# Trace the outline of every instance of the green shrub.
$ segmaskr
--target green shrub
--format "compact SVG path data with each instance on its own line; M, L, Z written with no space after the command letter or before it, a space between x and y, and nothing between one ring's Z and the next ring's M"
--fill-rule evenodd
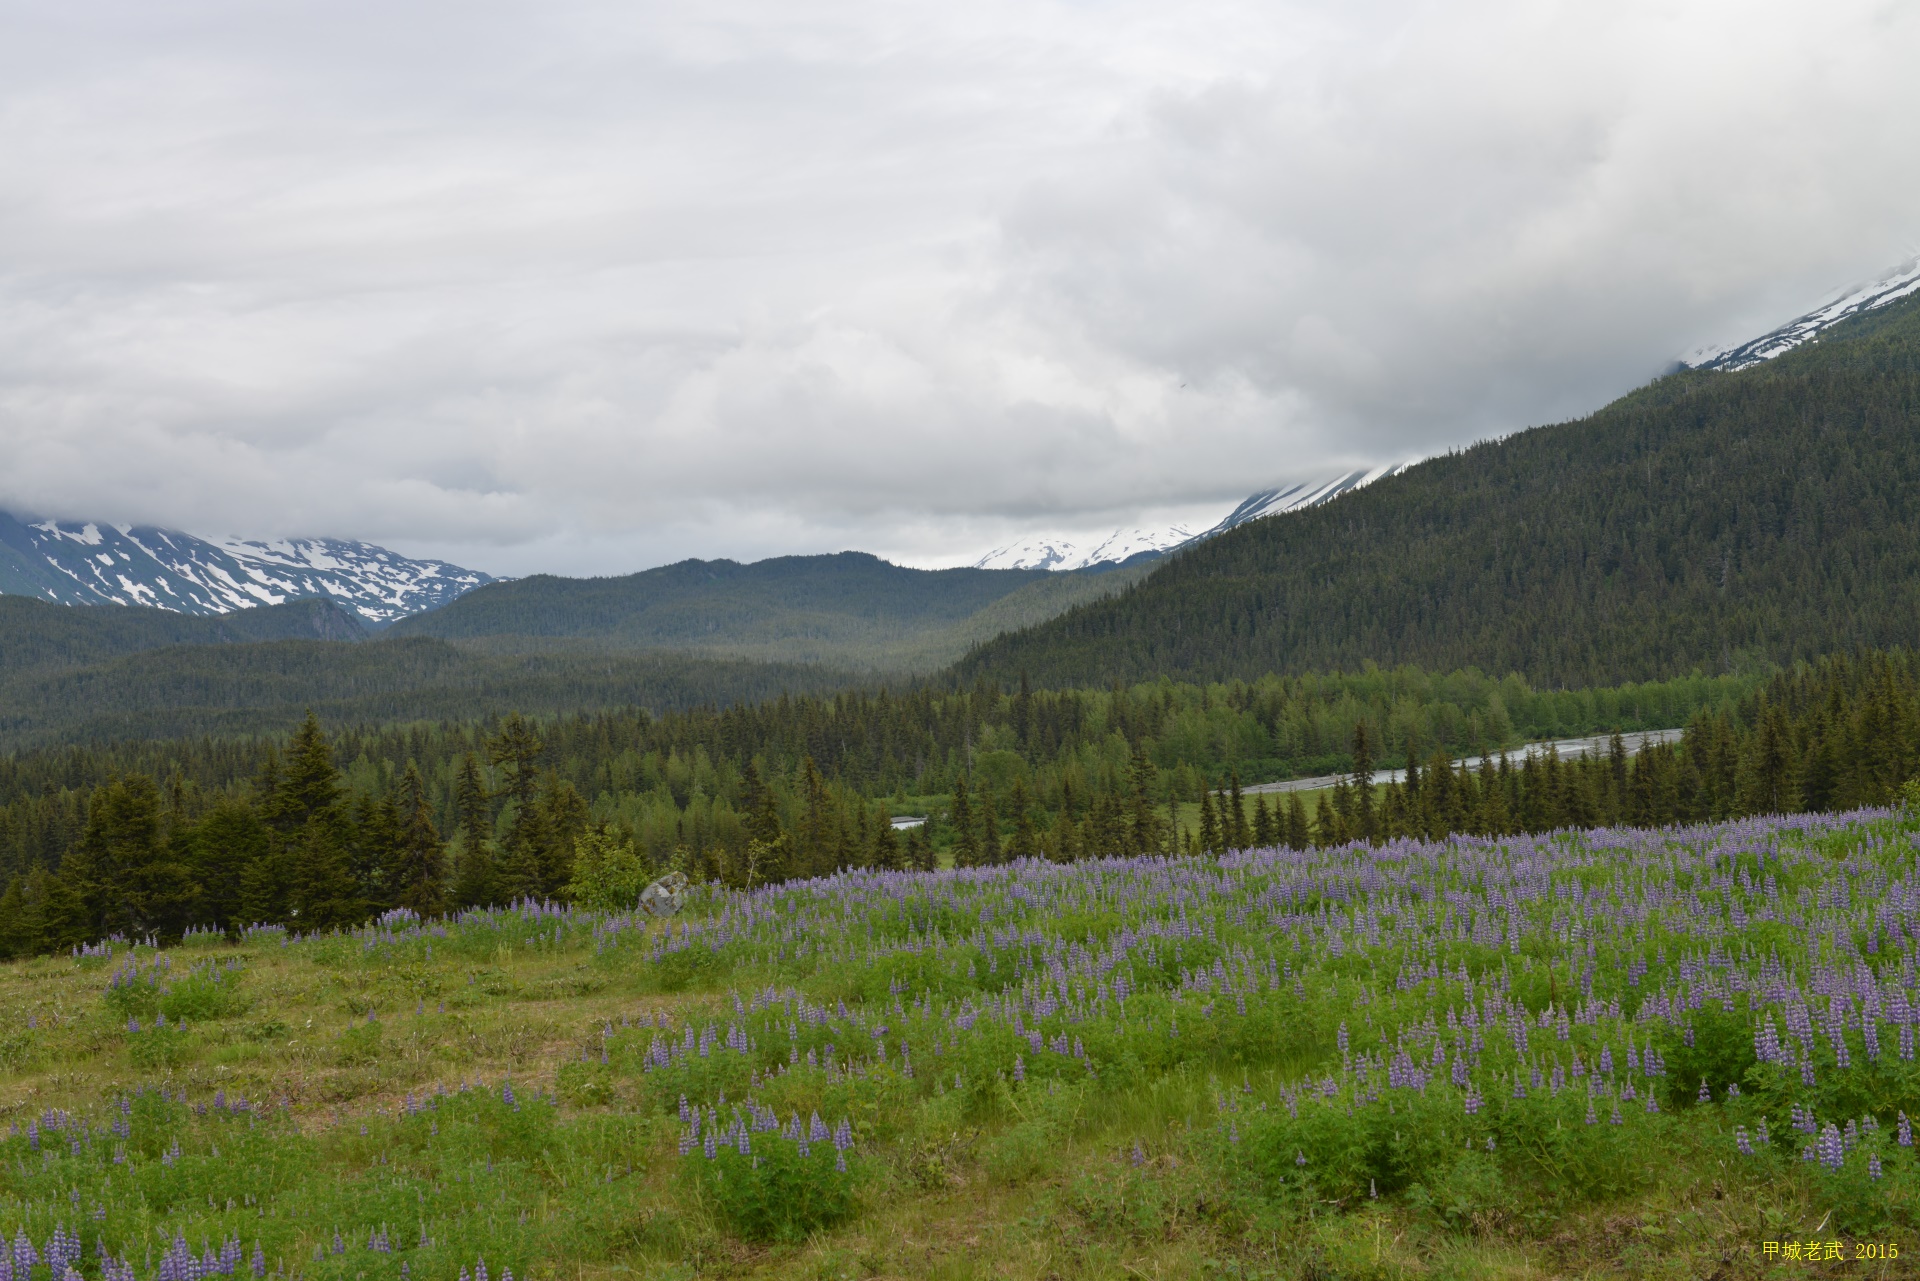
M153 1069L177 1066L186 1059L188 1046L188 1033L183 1025L160 1025L130 1033L128 1040L129 1055L134 1066L144 1069Z
M744 1156L732 1143L720 1145L710 1161L695 1153L682 1163L698 1194L732 1232L755 1241L800 1241L819 1228L831 1227L851 1217L857 1206L856 1192L864 1171L861 1163L849 1153L843 1160L827 1140L812 1143L807 1150L779 1135L761 1134Z
M376 1020L347 1027L340 1035L335 1046L335 1059L345 1066L373 1063L379 1059L382 1048L383 1028Z
M250 1004L239 993L240 973L236 965L222 967L211 962L161 990L157 1003L159 1012L174 1020L209 1020L230 1017L246 1012Z

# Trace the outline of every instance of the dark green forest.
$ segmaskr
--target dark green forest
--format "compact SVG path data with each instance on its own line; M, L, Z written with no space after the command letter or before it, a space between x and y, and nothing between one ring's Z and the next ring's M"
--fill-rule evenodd
M1185 551L1126 592L983 644L958 665L958 678L1018 679L1059 687L1159 676L1209 681L1357 667L1365 662L1520 672L1537 683L1572 687L1783 665L1865 647L1913 646L1920 602L1920 297L1838 325L1818 341L1740 373L1684 372L1663 378L1582 420L1523 432L1426 462L1319 508L1247 524Z
M292 639L356 641L368 634L360 618L331 600L307 599L209 618L148 608L76 608L14 595L0 595L0 681L34 672L85 667L145 651L177 646L227 646Z
M312 717L289 739L136 742L19 754L0 765L0 847L7 859L6 948L28 952L119 931L231 930L257 921L323 929L399 906L421 911L571 892L582 843L623 851L650 875L669 866L738 885L823 873L844 865L924 866L1297 843L1716 817L1800 806L1871 803L1891 797L1920 749L1920 670L1899 652L1801 669L1767 683L1716 677L1589 691L1534 691L1518 679L1402 670L1197 687L1165 681L1129 689L1054 692L980 684L968 691L793 696L733 707L388 727L329 734ZM1538 736L1671 723L1690 719L1687 748L1562 764L1555 758L1477 770L1447 760ZM1326 795L1234 804L1240 785L1264 774L1330 768L1353 776ZM1373 771L1412 760L1415 778L1380 789L1365 784ZM932 824L899 834L886 819L898 810L932 811Z
M1408 671L1212 687L1160 685L1055 694L981 686L965 693L792 698L716 711L392 728L330 738L312 717L286 742L217 740L64 749L9 759L0 773L0 824L10 871L0 909L0 948L11 954L63 947L114 932L171 934L268 922L319 930L399 907L419 912L573 892L583 850L621 853L648 876L668 867L742 886L848 866L923 867L1241 847L1653 824L1889 803L1920 764L1920 661L1903 650L1824 660L1755 684L1704 680L1581 693L1533 693L1514 681ZM1685 745L1563 762L1553 755L1449 766L1448 756L1498 730L1559 732L1691 708ZM1327 794L1245 800L1242 775L1282 743L1317 765L1338 759L1347 775ZM911 788L936 821L902 835L886 822ZM1373 772L1411 759L1407 782L1373 786ZM1198 803L1197 826L1179 821L1181 803Z
M20 750L55 743L99 743L196 735L235 736L288 732L311 708L332 725L475 719L505 706L542 716L605 708L649 707L668 710L742 699L767 699L786 691L819 692L845 688L855 677L821 667L696 657L678 654L484 654L427 637L347 643L290 639L241 644L175 644L74 666L16 670L0 677L0 749ZM0 604L18 603L71 615L116 616L134 612L118 607L69 607L0 597ZM185 619L194 624L225 620Z

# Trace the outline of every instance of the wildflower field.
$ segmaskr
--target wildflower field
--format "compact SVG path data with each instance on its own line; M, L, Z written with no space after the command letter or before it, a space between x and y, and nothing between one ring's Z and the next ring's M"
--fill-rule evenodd
M1650 831L1613 831L915 873L864 872L746 892L705 891L673 922L536 905L422 923L401 912L354 934L194 936L166 949L124 943L0 968L0 1281L194 1281L212 1275L351 1281L526 1281L595 1276L1261 1277L1914 1275L1919 1187L1909 1117L1920 1117L1917 826L1901 814L1874 811Z

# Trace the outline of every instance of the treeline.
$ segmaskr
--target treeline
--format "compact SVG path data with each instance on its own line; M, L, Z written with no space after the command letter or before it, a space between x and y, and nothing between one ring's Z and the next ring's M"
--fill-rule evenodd
M1580 421L1528 430L1425 462L1318 508L1248 523L1188 549L1124 593L983 644L956 668L962 679L1014 680L1021 672L1047 687L1161 675L1202 681L1403 661L1438 670L1472 663L1546 684L1577 686L1754 664L1782 667L1828 654L1911 643L1920 581L1920 297L1861 316L1778 358L1736 373L1686 372L1658 380Z
M512 714L458 763L453 823L445 831L434 821L423 776L411 761L392 785L354 791L335 761L334 747L312 715L281 750L269 745L249 783L201 803L178 780L164 788L142 772L114 778L91 792L77 839L56 868L36 865L10 878L0 899L0 959L53 951L110 936L176 938L195 928L233 933L258 924L309 932L352 926L397 908L428 917L459 908L540 898L632 904L646 880L665 869L639 856L629 837L594 819L574 786L539 765L546 747L533 723ZM749 885L847 866L932 869L935 860L923 829L901 836L873 806L831 795L811 765L803 774L803 804L795 831L782 828L770 792L747 764L739 858L717 847L677 848L674 863L696 876Z
M1213 852L1249 845L1330 845L1357 839L1437 838L1456 833L1495 835L1597 826L1660 826L1761 814L1836 811L1904 802L1920 765L1920 660L1910 651L1880 651L1828 659L1778 676L1730 709L1701 709L1687 727L1682 746L1657 745L1630 757L1617 733L1607 754L1564 761L1552 752L1527 754L1517 767L1509 758L1450 765L1441 753L1381 789L1372 784L1373 764L1365 725L1355 727L1352 772L1318 800L1310 817L1296 793L1281 810L1269 810L1262 795L1248 817L1237 793L1205 800L1195 844Z
M1148 804L1190 803L1237 772L1247 783L1348 770L1352 727L1364 723L1386 766L1437 748L1455 756L1538 738L1680 725L1701 708L1727 708L1753 687L1746 679L1695 678L1594 690L1549 691L1471 671L1442 674L1369 668L1357 673L1280 678L1209 686L1157 682L1128 689L1049 691L1018 687L783 696L756 703L651 715L639 709L541 720L540 774L569 787L596 822L607 822L659 866L685 847L696 862L745 858L757 777L784 831L796 834L796 869L831 869L851 847L870 847L875 822L888 813L932 813L935 845L947 851L956 835L943 818L964 779L973 808L1010 821L1015 810L1039 812L1037 834L1077 848L1113 849L1106 812L1133 795L1137 755L1151 768ZM0 760L0 875L58 866L85 828L88 795L111 779L141 773L155 779L189 818L248 790L272 741L207 738L42 750ZM499 791L508 780L487 758L499 723L469 720L338 732L334 746L351 795L376 797L396 787L409 765L419 769L435 824L448 833L474 822L461 797L470 763L483 790ZM847 837L822 815L828 807L846 815ZM1054 830L1093 819L1092 835Z
M656 851L625 820L621 797L594 803L557 768L542 728L516 715L494 725L453 759L452 814L437 819L429 781L416 758L385 771L362 751L346 769L312 716L284 747L263 746L247 781L217 790L136 770L98 784L77 811L78 835L55 866L37 862L11 875L0 901L0 951L13 956L102 937L279 923L304 931L352 924L397 907L425 914L530 896L629 902L645 879L670 866L741 887L852 866L933 867L939 857L929 827L895 832L883 801L825 773L805 745L792 779L768 778L759 753L712 760L697 742L672 845ZM1234 765L1221 795L1200 770L1161 770L1144 731L1128 744L1127 716L1148 717L1151 690L1084 694L1112 752L1096 785L1076 786L1073 773L1016 772L1002 788L977 753L957 770L936 820L947 859L964 867L1036 857L1064 860L1113 855L1535 831L1598 825L1647 825L1893 802L1920 764L1920 660L1900 650L1836 658L1785 673L1736 701L1698 705L1681 748L1656 746L1629 758L1617 735L1609 754L1565 761L1550 752L1450 764L1443 749L1424 757L1417 737L1399 739L1409 777L1377 788L1375 743L1395 741L1362 716L1349 731L1347 775L1309 806L1299 792L1245 801ZM984 689L948 698L982 701L972 728L1066 734L1063 724L1044 728L1042 694ZM697 808L708 784L738 796L724 807ZM447 731L405 730L421 748L444 746ZM790 700L763 710L775 720L795 714ZM604 720L569 722L581 734ZM1053 777L1057 794L1029 781ZM1223 695L1196 689L1209 706Z

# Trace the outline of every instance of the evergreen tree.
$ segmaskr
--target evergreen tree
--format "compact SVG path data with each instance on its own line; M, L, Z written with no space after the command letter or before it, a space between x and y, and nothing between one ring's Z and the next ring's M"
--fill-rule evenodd
M980 846L976 833L967 777L963 774L956 777L953 787L950 820L954 835L952 845L955 866L965 868L977 866L981 863Z
M1199 826L1199 841L1201 849L1210 854L1218 855L1224 852L1224 843L1211 789L1202 788L1198 820Z
M907 861L900 844L899 834L892 826L887 816L883 814L873 830L873 848L870 865L880 870L897 871L906 869Z
M1248 824L1240 776L1237 767L1230 772L1230 790L1226 799L1227 811L1222 833L1232 849L1247 849L1253 845L1253 836Z
M256 922L281 919L277 905L270 906L271 915L249 916L247 910L254 895L255 869L271 865L271 830L261 820L254 805L241 798L224 799L195 824L175 828L176 857L188 865L203 891L203 921L226 931L236 931Z
M1007 850L1007 857L1012 860L1032 859L1038 856L1039 850L1031 809L1031 803L1023 780L1016 779L1012 786L1009 803L1012 810L1014 829L1012 839Z
M1296 790L1288 795L1285 831L1285 840L1288 847L1295 850L1306 850L1312 843L1312 831L1301 794Z
M161 826L162 797L157 786L145 775L134 775L95 790L89 805L88 823L77 852L80 856L68 883L85 910L96 937L123 929L136 937L153 934L165 939L177 938L195 918L200 891L190 869L164 841Z
M399 820L397 838L393 846L393 860L384 871L389 903L429 918L446 910L446 848L434 823L425 785L417 766L410 762L401 782L397 802Z
M907 844L907 853L909 864L914 870L930 872L936 869L937 861L928 832L927 823L908 829Z
M1157 770L1142 746L1136 743L1129 766L1130 842L1134 853L1150 853L1160 848L1158 817L1154 812L1152 798Z
M1274 848L1284 843L1283 835L1274 813L1270 807L1265 793L1260 793L1256 795L1253 825L1253 843L1260 848Z
M330 814L340 801L341 788L331 746L315 715L310 711L289 743L281 769L272 772L274 789L262 797L262 818L282 836L291 835L319 815Z
M456 829L460 845L452 896L456 904L462 906L483 906L497 902L493 862L490 796L476 753L468 752L462 758L455 785Z
M1355 805L1352 824L1355 835L1361 839L1372 841L1376 838L1378 825L1375 809L1373 756L1365 722L1356 722L1352 740L1352 785L1355 795Z

